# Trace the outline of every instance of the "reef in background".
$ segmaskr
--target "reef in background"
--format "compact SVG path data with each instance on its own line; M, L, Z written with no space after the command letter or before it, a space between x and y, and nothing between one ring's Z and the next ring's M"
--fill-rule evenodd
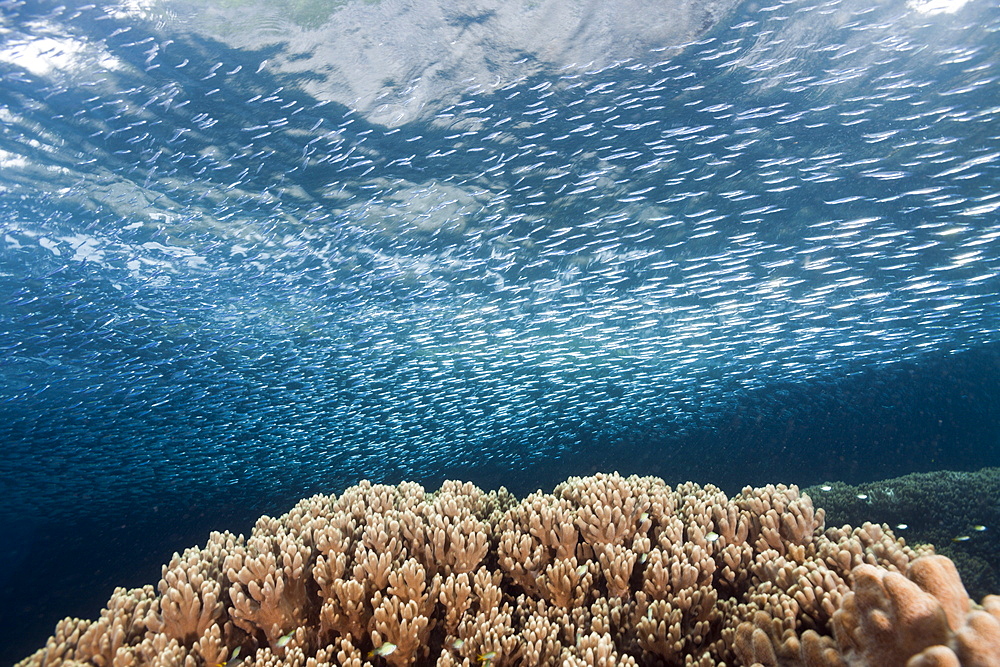
M853 486L838 482L807 487L802 491L813 499L815 505L825 510L827 519L832 525L848 524L857 525L865 521L889 525L910 543L925 543L935 545L936 552L952 559L961 573L964 584L972 597L977 599L991 592L1000 591L1000 468L992 467L972 472L940 471L913 474Z
M535 493L519 501L504 489L487 493L470 484L447 482L433 494L416 484L353 486L338 497L314 495L280 518L261 517L249 538L214 532L205 548L190 548L166 565L157 588L117 589L97 622L65 618L47 645L19 665L213 665L277 666L448 665L698 665L915 666L1000 664L1000 596L987 596L980 607L970 600L951 561L926 546L910 548L884 524L824 529L824 512L794 486L748 487L731 499L713 485L684 484L671 488L659 478L611 475L567 479L550 494Z

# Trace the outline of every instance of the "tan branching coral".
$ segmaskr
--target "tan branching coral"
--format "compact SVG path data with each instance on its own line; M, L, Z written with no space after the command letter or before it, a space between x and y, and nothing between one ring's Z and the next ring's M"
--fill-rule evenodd
M593 584L594 576L586 565L579 565L575 556L568 558L558 558L548 565L536 581L540 595L557 607L568 609L582 605L587 597L587 592L591 590ZM627 577L624 584L627 588Z
M136 664L144 657L152 657L154 653L147 635L154 634L147 626L147 621L154 613L157 601L155 593L151 585L138 589L128 590L117 587L97 622L89 622L66 618L57 625L56 633L47 643L46 647L37 652L26 664L55 665L71 665L84 664L102 667ZM155 635L160 638L159 644L165 646L169 639L164 635Z
M436 605L441 585L441 575L435 575L429 582L423 566L416 559L408 559L397 568L389 571L387 595L377 590L371 599L374 612L372 619L372 644L378 648L388 642L396 648L384 658L392 665L411 665L418 656L422 657L427 654L429 636L437 621L431 617Z
M147 624L152 631L164 634L184 645L191 646L226 617L226 606L223 599L223 586L217 561L206 557L207 550L193 548L185 551L183 555L175 554L169 565L163 566L163 574L157 588L160 594L159 612L147 619ZM222 539L222 535L212 534L210 545Z
M549 494L537 492L519 501L503 490L487 493L468 483L447 482L434 494L411 482L392 487L364 482L336 497L317 496L300 502L281 518L261 517L249 538L214 532L205 547L174 555L156 588L118 589L97 621L63 620L44 648L22 662L20 667L136 666L359 667L427 665L477 667L628 666L899 667L1000 665L1000 596L972 604L952 563L927 547L909 548L884 525L824 529L824 514L793 486L748 487L730 500L719 488L688 483L672 488L657 478L605 474L568 480Z
M80 641L83 635L92 624L92 622L80 619L67 617L57 623L53 636L49 638L45 647L36 652L33 656L34 664L47 665L72 664L78 654L83 659L91 658L80 649Z
M252 636L261 631L271 648L279 648L279 639L287 633L309 623L310 617L311 597L308 588L312 585L311 570L311 548L296 539L280 523L259 522L245 549L237 549L226 558L224 566L231 585L229 590L232 607L230 613L236 625Z

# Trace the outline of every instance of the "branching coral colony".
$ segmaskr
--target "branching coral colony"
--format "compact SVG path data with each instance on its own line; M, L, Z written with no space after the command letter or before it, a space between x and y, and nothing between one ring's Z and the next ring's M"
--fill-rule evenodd
M970 601L951 561L925 547L909 548L883 525L824 529L824 514L794 487L747 488L731 499L714 487L684 484L672 489L659 478L610 475L568 479L549 494L535 493L519 501L504 490L487 493L470 484L448 482L431 494L415 483L386 486L363 483L336 497L318 496L302 501L281 518L261 517L249 538L214 532L206 546L173 556L156 588L117 589L98 620L64 619L46 645L20 665L294 666L430 665L449 666L663 665L868 666L1000 665L1000 597L989 596L978 606Z

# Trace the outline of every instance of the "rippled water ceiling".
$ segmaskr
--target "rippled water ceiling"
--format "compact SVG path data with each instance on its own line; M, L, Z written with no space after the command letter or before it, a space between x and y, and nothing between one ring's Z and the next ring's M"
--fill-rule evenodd
M196 499L240 493L244 485L313 488L358 479L432 478L484 466L517 471L637 440L670 449L672 439L714 419L726 418L746 396L782 386L826 383L875 369L996 345L1000 264L1000 99L997 95L1000 13L995 2L812 0L785 2L482 2L156 1L86 4L0 1L0 319L3 474L15 506L27 512L103 510L181 493ZM91 502L65 509L68 492ZM777 396L772 409L795 412Z

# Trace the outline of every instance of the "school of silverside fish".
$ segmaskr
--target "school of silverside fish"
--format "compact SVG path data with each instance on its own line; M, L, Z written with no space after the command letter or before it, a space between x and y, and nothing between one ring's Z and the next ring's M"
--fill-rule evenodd
M364 110L316 91L321 71L292 70L294 36L321 28L284 24L256 49L249 27L236 47L170 16L168 4L136 0L97 4L0 1L0 434L7 510L78 512L182 494L197 498L240 486L428 476L490 461L513 470L584 453L580 442L615 443L653 423L667 435L726 413L738 398L780 382L811 383L888 364L997 343L1000 283L1000 8L994 2L817 0L746 2L730 7L693 39L616 59L554 64L535 54L511 56L493 81L455 76L387 82L386 106L371 94ZM405 105L406 90L420 86L420 108Z

